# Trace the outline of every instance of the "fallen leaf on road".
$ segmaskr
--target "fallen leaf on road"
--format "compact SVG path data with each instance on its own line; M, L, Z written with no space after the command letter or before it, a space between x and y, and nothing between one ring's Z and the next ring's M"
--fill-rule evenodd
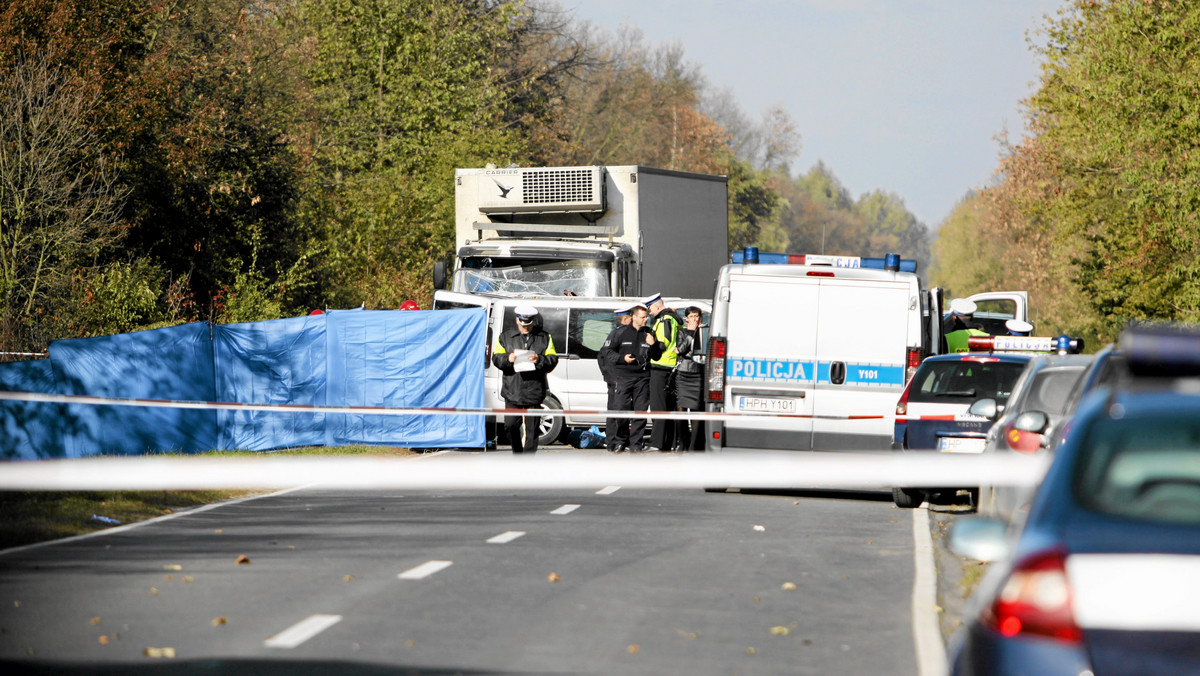
M698 636L698 632L685 632L684 630L676 629L677 633L682 637L689 640L695 640Z
M163 566L163 570L172 571L182 571L183 568L181 564L167 564Z
M555 572L552 572L548 575L547 580L552 583L561 581L562 578Z
M786 582L782 584L781 589L789 591L798 589L794 582Z
M183 576L182 578L182 582L185 583L189 583L194 582L195 577L188 575L190 576Z
M355 579L356 578L352 575L344 575L343 580L347 582L354 581Z
M865 543L868 545L873 545L873 541L871 540L869 540Z
M174 576L169 574L164 576L164 580L167 581L172 581L174 580Z
M790 628L786 626L775 626L770 629L770 633L773 635L788 635L790 632Z
M89 622L92 626L97 626L101 624L101 618L97 616L90 619Z
M106 645L109 643L109 639L107 635L102 635L98 637L98 643L102 645Z
M219 616L211 620L210 624L214 627L222 626L227 624L228 620L225 616Z
M216 529L215 528L214 533L219 534L223 533L223 529Z
M747 655L753 655L757 652L755 648L753 647L747 647L745 651Z
M756 596L756 597L752 598L755 603L759 603L761 602L761 598Z
M251 563L250 559L246 555L242 554L237 558L235 563L238 565L250 565Z
M759 531L764 531L766 530L764 526L760 525L754 525L752 530Z
M288 548L290 550L294 550L295 548L295 546L293 545L289 545Z
M159 594L159 590L155 587L151 587L148 592L150 596L151 595L154 596Z
M628 647L628 652L631 654L636 654L640 651L640 647L636 644L633 644Z
M160 648L156 647L147 647L144 651L144 655L153 658L173 658L176 656L174 647L164 647Z

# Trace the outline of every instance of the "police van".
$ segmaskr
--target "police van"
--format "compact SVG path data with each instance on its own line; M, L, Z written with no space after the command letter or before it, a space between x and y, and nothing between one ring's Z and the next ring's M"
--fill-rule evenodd
M708 425L706 448L714 452L736 449L825 450L890 450L896 403L909 379L925 357L939 352L942 335L941 290L924 290L916 273L916 263L891 253L882 258L760 253L750 247L719 271L712 307L707 398L708 411L746 414L733 420ZM1028 319L1025 294L1003 293L971 296L978 301L995 300L1012 309L1015 318Z
M641 302L641 298L544 296L507 296L437 290L434 296L434 310L481 306L488 311L486 342L480 349L486 363L484 381L485 407L502 408L506 405L501 397L502 373L491 362L491 350L498 336L515 325L515 308L519 305L529 305L538 309L543 328L553 339L560 363L547 376L549 391L542 408L572 411L604 411L607 407L607 388L597 362L598 351L615 325L615 312ZM561 417L542 417L539 429L539 445L547 445L563 437L573 427L604 426L605 416L583 413ZM687 306L699 306L707 318L711 301L663 297L666 304L681 315Z

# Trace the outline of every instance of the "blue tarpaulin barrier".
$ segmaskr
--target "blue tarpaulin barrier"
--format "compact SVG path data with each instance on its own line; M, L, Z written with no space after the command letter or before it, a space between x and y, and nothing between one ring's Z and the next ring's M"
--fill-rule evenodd
M312 405L326 405L326 314L306 317L214 326L214 353L216 369L216 396L219 401L229 402ZM323 413L240 411L220 410L218 414L219 447L223 449L258 450L304 446L320 446L325 444L325 422Z
M213 326L201 323L95 338L51 342L49 360L0 364L0 390L110 397L276 404L424 408L483 407L485 311L478 309L435 311L332 311L322 315L251 323ZM179 451L260 450L313 445L373 444L412 447L484 447L484 417L477 415L375 415L240 411L0 402L0 455L16 459Z
M25 460L65 456L65 451L61 442L61 433L65 420L61 404L12 401L0 401L0 457ZM58 394L50 360L37 360L20 362L0 363L0 389L45 394Z
M173 327L91 338L54 341L48 347L58 393L106 397L206 401L214 400L213 355L210 324L193 323ZM176 451L191 452L217 449L216 410L200 410L71 404L64 406L66 418L73 426L64 433L66 453L70 458L98 454L133 454Z

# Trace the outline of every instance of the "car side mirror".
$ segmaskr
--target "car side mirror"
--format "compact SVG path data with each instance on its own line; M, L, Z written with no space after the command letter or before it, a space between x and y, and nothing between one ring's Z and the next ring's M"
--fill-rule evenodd
M1003 520L987 518L962 518L953 522L949 531L947 545L952 552L960 556L987 562L999 560L1007 557L1010 553L1010 546L1007 536L1007 525Z
M1013 422L1013 428L1020 431L1041 434L1045 433L1049 425L1049 419L1046 413L1039 411L1027 411L1017 415Z
M976 401L972 404L968 410L969 414L986 418L993 421L997 416L1000 410L994 398L984 398Z

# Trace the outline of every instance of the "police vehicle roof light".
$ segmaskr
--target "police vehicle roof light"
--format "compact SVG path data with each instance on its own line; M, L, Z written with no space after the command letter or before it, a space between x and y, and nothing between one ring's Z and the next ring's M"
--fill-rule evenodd
M968 350L974 352L994 352L1005 351L1028 352L1056 352L1060 354L1077 354L1082 351L1084 344L1083 339L1061 335L1057 337L1003 336L977 336L968 338Z
M861 268L896 271L913 273L917 272L917 261L900 258L898 254L889 254L885 257L866 257L838 256L819 254L796 254L765 252L758 251L756 247L747 247L747 251L737 250L732 253L731 262L735 264L751 263L766 264L823 265L844 268ZM757 258L757 262L748 253L752 248ZM894 265L890 263L893 256L896 261Z
M1134 376L1153 377L1187 377L1200 375L1200 327L1166 324L1131 326L1121 334L1118 344L1130 371Z

